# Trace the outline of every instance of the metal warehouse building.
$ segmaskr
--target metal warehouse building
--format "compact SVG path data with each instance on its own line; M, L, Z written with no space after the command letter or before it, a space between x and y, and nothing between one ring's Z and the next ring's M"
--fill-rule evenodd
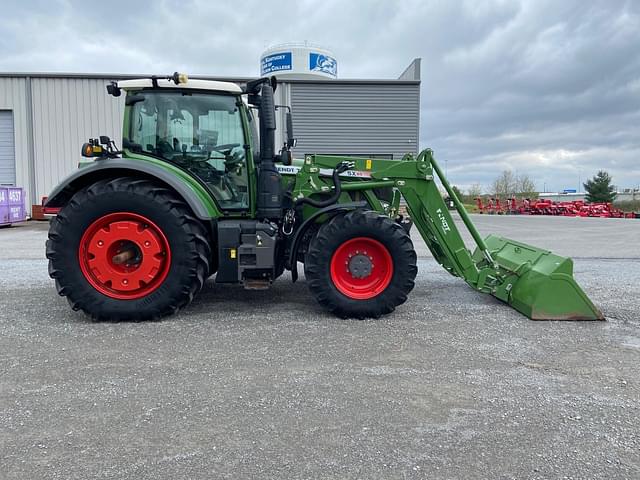
M75 169L80 158L80 146L90 138L107 134L121 146L121 122L124 106L124 97L115 98L108 95L105 86L111 81L142 77L146 75L15 73L0 73L0 184L25 187L28 205L40 203L41 197L47 195L59 181ZM340 154L399 159L404 153L416 153L418 149L420 101L420 59L415 59L397 80L294 79L283 76L276 92L276 103L290 106L293 112L294 134L299 141L293 155L299 156L309 153ZM194 78L231 81L242 84L249 79L200 76ZM280 128L276 133L276 140L281 144L285 136Z

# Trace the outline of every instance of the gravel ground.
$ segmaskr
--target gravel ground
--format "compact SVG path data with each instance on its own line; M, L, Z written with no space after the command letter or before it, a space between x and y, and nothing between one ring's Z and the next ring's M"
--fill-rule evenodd
M95 323L74 311L56 293L42 257L47 225L37 222L0 231L0 479L59 479L306 478L640 478L640 244L640 220L474 216L481 231L501 234L575 257L575 277L608 318L606 322L532 322L490 296L477 293L439 268L418 239L419 273L410 301L379 321L343 321L327 315L314 303L303 280L293 285L283 277L269 291L247 291L209 283L191 306L172 318L152 323Z

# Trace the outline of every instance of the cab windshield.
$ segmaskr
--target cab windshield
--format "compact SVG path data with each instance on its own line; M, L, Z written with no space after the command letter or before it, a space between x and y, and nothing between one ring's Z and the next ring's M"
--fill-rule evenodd
M200 93L185 91L146 91L128 92L130 121L126 146L131 150L156 156L185 168L205 182L213 193L219 205L225 209L246 209L249 203L245 144L241 115L237 104L239 98L231 95Z

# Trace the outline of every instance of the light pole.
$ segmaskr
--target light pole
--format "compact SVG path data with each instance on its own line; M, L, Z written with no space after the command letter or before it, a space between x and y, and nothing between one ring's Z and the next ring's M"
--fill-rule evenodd
M579 194L581 191L581 173L579 170L579 179L577 191Z

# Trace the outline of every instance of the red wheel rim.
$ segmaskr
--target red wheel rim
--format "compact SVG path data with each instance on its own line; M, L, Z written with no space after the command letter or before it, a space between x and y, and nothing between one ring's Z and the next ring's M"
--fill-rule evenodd
M125 212L119 212L106 215L93 222L86 230L81 239L79 247L79 261L82 273L90 284L101 293L111 298L127 300L141 298L153 292L162 284L168 273L171 262L171 254L168 242L161 229L147 218L137 214ZM113 258L124 253L129 258L120 264L120 257Z
M378 241L367 237L358 237L349 240L340 245L333 255L331 261L330 270L332 282L339 291L346 296L353 299L363 300L373 298L385 290L390 283L393 275L393 262L390 254L386 247Z

